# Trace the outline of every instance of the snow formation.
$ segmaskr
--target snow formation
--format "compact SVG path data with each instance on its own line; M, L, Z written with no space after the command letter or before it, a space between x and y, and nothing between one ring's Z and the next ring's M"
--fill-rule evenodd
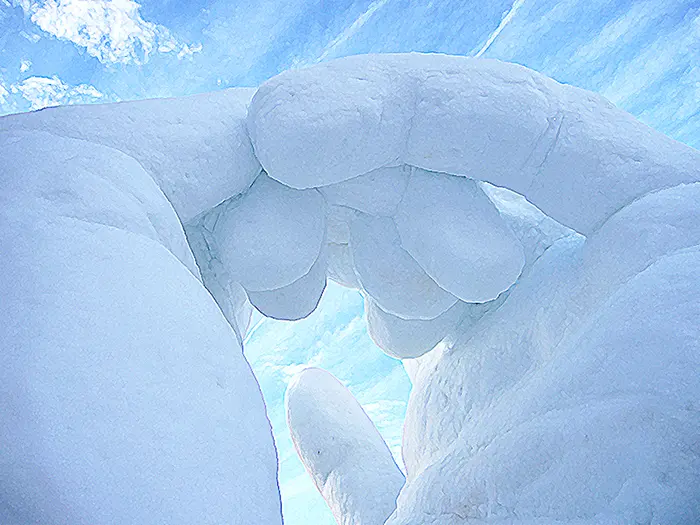
M700 522L699 376L700 356L700 153L654 131L595 94L561 84L518 65L461 57L410 54L351 57L281 74L256 90L237 89L182 99L49 109L0 119L0 234L4 272L0 282L3 429L0 510L1 523L197 523L272 524L281 522L274 447L260 392L240 350L254 307L269 317L300 320L314 310L329 278L365 294L369 333L384 351L403 360L413 384L404 432L405 480L375 428L346 389L326 372L308 369L290 385L286 408L298 453L341 524L464 525L468 523L690 524Z
M397 496L404 484L405 477L395 462L389 449L365 412L349 391L331 374L317 368L308 368L295 377L288 387L286 399L287 416L295 447L319 491L327 501L339 525L370 525L384 522L395 508Z

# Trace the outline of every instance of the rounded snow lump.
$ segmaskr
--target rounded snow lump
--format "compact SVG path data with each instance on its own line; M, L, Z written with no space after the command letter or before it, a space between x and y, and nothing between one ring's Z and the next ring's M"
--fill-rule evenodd
M403 199L399 205L395 220L403 247L439 286L466 302L488 302L510 287L518 278L524 266L525 259L522 245L503 220L497 210L474 180L421 170L414 170Z
M306 275L319 257L325 234L325 201L317 190L302 191L289 188L265 176L260 176L245 195L220 217L214 231L219 247L219 257L233 279L239 282L249 291L261 291L281 288L291 284Z

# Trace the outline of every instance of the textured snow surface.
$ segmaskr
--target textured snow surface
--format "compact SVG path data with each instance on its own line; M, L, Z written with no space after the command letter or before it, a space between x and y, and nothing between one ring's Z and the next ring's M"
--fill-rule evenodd
M351 56L301 70L289 70L263 84L254 95L248 116L248 126L258 159L272 177L295 188L322 186L344 181L382 167L404 163L433 171L467 176L517 191L553 218L586 235L618 209L651 190L697 180L699 153L649 128L596 94L559 83L521 66L492 60L440 55L387 55Z
M245 126L247 107L255 89L235 88L218 92L175 99L160 99L111 104L49 108L36 112L10 116L0 119L0 130L40 130L56 135L75 138L112 147L136 159L156 182L171 203L183 223L229 198L246 190L261 170L260 165L255 157Z
M241 283L247 290L264 291L288 286L308 273L318 258L324 241L325 233L325 202L319 191L300 191L289 188L263 175L258 178L247 193L232 202L219 216L213 230L213 236L217 243L219 258L233 279Z
M286 397L287 417L294 445L316 486L323 495L340 525L371 525L383 523L395 508L397 496L405 481L404 475L396 464L389 449L374 425L350 392L331 374L317 368L308 368L296 376L289 385Z
M341 523L373 525L559 524L694 524L700 522L700 375L700 153L648 128L595 94L560 84L520 66L470 58L413 54L355 56L284 73L255 90L233 90L183 99L52 109L0 119L0 296L1 386L0 522L12 525L31 523L281 523L275 453L261 394L240 350L254 308L277 319L301 319L316 308L328 277L364 293L370 336L390 355L404 359L413 384L402 441L406 482L376 430L346 388L325 372L309 369L290 385L288 415L301 458Z
M250 290L248 294L251 304L266 316L277 319L290 320L298 320L306 317L316 309L326 286L327 262L327 253L325 244L316 261L306 274L287 286L276 289L256 292Z
M411 319L432 319L444 312L457 302L457 298L438 286L407 252L402 248L396 226L391 219L357 215L351 224L350 246L355 270L363 289L381 305L383 309L399 317Z

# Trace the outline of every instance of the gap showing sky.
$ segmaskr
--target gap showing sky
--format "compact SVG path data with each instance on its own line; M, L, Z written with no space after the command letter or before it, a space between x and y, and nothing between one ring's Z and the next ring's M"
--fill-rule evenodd
M646 123L694 147L700 147L700 0L142 0L0 0L0 115L62 104L93 103L184 95L238 86L256 86L283 70L351 54L375 52L439 52L501 59L523 64L563 82L599 92ZM317 311L305 320L295 323L267 320L259 324L247 340L246 353L261 383L280 454L280 480L286 525L330 525L334 522L296 457L286 427L283 403L285 386L294 373L308 364L326 368L338 376L360 400L399 459L401 427L410 384L399 362L383 355L372 343L366 332L362 299L357 292L330 284Z

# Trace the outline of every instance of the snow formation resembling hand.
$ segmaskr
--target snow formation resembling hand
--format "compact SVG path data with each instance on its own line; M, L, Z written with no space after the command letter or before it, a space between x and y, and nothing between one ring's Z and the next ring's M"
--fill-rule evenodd
M595 94L560 84L518 65L459 57L411 54L355 56L279 75L256 90L233 90L183 99L53 109L0 119L0 243L5 271L0 281L3 353L0 363L0 399L4 416L0 512L2 523L193 523L280 524L275 454L260 392L239 349L254 306L270 318L299 319L315 310L328 278L364 292L369 332L384 352L402 359L413 383L404 432L405 477L361 408L331 375L313 368L291 383L286 406L296 450L342 525L389 525L697 523L700 519L700 374L700 153L650 129Z

